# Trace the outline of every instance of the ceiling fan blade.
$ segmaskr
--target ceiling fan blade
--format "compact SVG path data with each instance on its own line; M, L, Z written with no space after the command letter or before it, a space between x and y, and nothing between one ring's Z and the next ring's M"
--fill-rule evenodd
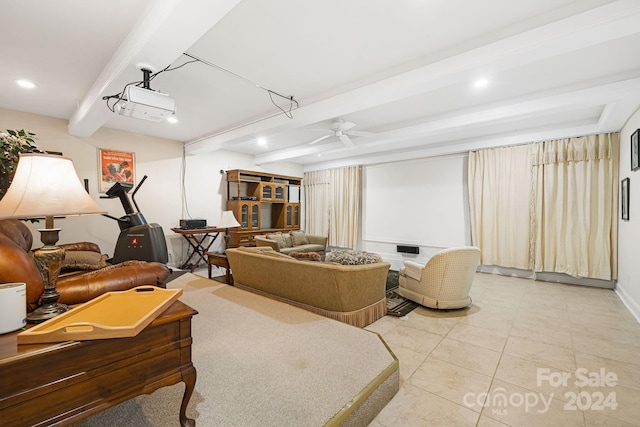
M357 131L349 131L349 134L355 136L365 137L369 137L377 135L377 133L375 132Z
M353 147L354 145L354 144L350 138L345 134L343 134L339 136L339 138L346 147Z
M320 137L308 143L310 145L316 144L317 143L325 139L329 138L334 135L326 135L321 137Z

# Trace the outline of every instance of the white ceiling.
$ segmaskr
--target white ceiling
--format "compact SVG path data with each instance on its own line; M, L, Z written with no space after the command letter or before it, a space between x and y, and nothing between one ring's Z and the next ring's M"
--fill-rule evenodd
M107 2L82 0L22 1L0 0L3 22L0 26L0 107L68 119L71 135L89 136L102 126L184 141L188 155L223 149L253 154L258 165L287 161L305 164L305 170L390 161L460 152L471 149L620 130L631 114L640 107L640 1L636 0L347 0L111 0ZM141 80L140 63L160 70L168 66L176 67L191 60L186 52L217 66L197 62L157 75L150 86L176 99L178 124L152 122L120 116L109 111L102 96L117 94L129 83ZM352 130L377 133L369 137L352 136L354 147L347 147L335 136L312 145L337 118L357 124ZM287 117L272 103L265 89L293 98L298 104ZM21 77L36 82L37 90L25 91L13 82ZM286 111L291 101L274 95L274 101ZM487 87L477 88L472 84L481 77L488 81ZM258 145L257 138L265 138L266 146Z

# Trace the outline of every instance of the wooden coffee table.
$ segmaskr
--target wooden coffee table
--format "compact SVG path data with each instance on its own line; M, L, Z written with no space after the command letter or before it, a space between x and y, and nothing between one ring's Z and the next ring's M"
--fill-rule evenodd
M135 337L41 344L17 345L17 332L0 336L0 423L3 427L12 426L60 424L68 425L139 395L148 394L162 387L184 382L186 386L179 413L180 424L184 427L195 425L195 420L186 417L186 408L195 387L196 372L191 359L191 320L196 311L177 300Z

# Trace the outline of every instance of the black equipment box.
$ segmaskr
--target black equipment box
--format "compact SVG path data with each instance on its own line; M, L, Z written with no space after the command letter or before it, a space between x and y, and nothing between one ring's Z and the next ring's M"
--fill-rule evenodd
M415 254L419 254L419 247L417 246L397 245L397 252L404 253Z
M180 222L180 228L184 230L201 229L206 228L207 226L207 220L205 219L181 219Z

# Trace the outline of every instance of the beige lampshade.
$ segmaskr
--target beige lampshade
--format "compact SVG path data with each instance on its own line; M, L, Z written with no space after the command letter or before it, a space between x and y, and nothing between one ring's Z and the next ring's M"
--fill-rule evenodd
M55 155L37 154L21 154L13 180L7 192L0 202L0 218L40 218L50 216L64 216L88 214L102 214L107 212L97 204L86 191L77 174L70 158Z
M220 221L217 227L220 228L229 228L240 227L240 224L236 219L232 211L223 211L221 217Z

